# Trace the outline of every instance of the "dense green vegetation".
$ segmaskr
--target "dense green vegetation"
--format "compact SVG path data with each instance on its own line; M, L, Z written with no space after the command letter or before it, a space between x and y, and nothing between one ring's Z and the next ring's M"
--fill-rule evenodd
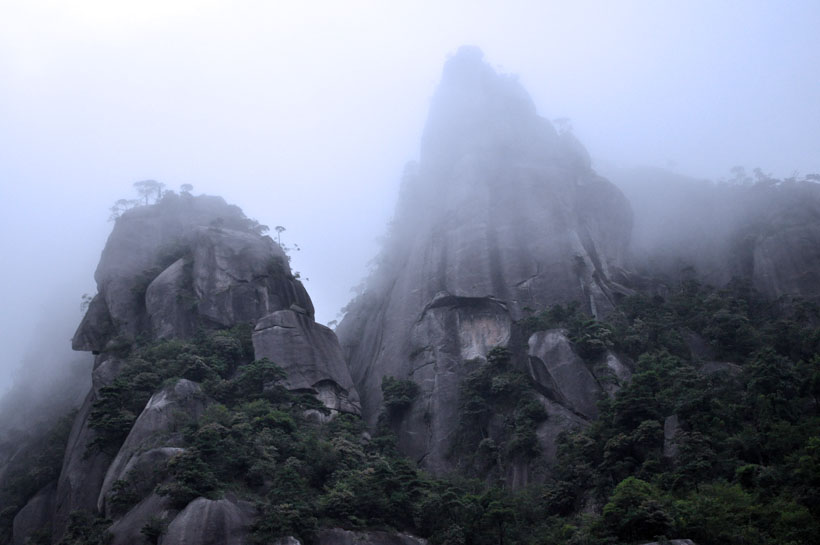
M537 425L548 417L545 410L535 397L535 392L527 375L512 366L510 350L497 346L489 352L486 363L478 362L478 367L468 375L461 386L460 397L460 416L457 426L457 438L452 456L460 462L460 470L464 475L485 476L490 469L496 468L502 475L511 462L534 459L541 451L536 435Z
M419 389L411 382L390 377L382 382L386 410L379 431L371 438L360 418L342 413L331 420L315 397L283 388L284 373L274 362L252 359L249 326L200 334L189 342L175 340L136 344L123 359L117 380L101 389L90 420L98 435L92 448L115 453L150 396L161 386L182 377L199 382L211 402L201 418L184 426L185 452L171 459L158 490L179 510L196 497L217 498L228 492L255 503L260 514L252 538L262 544L282 535L308 537L316 528L332 526L410 531L440 545L641 543L658 537L689 538L700 544L812 544L820 532L820 319L815 305L792 301L766 302L739 282L718 291L689 281L662 295L636 295L624 299L605 323L591 319L574 306L555 306L518 324L525 333L552 327L566 327L578 353L592 366L610 349L634 360L633 380L599 404L600 418L584 428L565 433L560 440L557 462L546 482L513 492L503 485L504 467L512 463L543 464L534 430L547 416L512 351L498 347L476 366L462 386L457 459L462 460L463 476L437 480L397 453L391 432L415 402ZM4 527L36 489L56 477L58 455L65 441L65 423L23 483L3 495ZM63 543L104 542L104 519L75 513ZM115 486L111 504L116 516L142 499L125 480ZM156 541L168 521L152 520L142 533Z
M600 402L600 418L584 429L566 435L560 445L556 479L545 487L545 495L555 499L548 508L551 514L573 517L580 533L595 535L594 542L646 540L660 535L691 538L698 543L812 543L820 531L820 457L820 420L818 388L820 373L820 332L817 306L799 302L767 303L740 282L718 291L689 280L665 297L640 295L624 299L617 314L603 327L612 346L638 361L631 382L613 398ZM664 440L664 426L669 416L681 423L675 435ZM582 518L572 515L592 505L603 506L600 516ZM705 340L707 345L693 351L698 339Z

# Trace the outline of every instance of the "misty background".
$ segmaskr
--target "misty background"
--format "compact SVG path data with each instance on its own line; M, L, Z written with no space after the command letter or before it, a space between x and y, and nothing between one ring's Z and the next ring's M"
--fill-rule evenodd
M481 47L492 66L517 75L544 118L566 118L603 175L634 164L661 167L683 177L729 179L732 166L742 165L781 177L820 172L820 2L555 2L521 1L307 2L144 0L137 2L0 0L0 256L0 287L4 308L0 338L0 395L18 382L0 410L37 397L36 384L51 392L86 370L91 356L71 352L69 340L81 317L81 295L96 293L93 272L111 227L109 207L119 198L134 198L133 182L154 178L172 189L191 183L195 193L219 194L265 225L286 227L281 242L302 247L291 256L315 304L318 322L334 321L366 273L393 211L404 163L416 157L429 103L447 54L468 43ZM61 395L76 396L67 385Z

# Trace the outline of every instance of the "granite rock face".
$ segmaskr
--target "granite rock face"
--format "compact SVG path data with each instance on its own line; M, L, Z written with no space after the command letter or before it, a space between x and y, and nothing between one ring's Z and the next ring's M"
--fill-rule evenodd
M683 273L710 285L721 286L735 278L746 281L771 300L787 295L820 300L820 184L810 180L776 180L760 176L756 183L750 178L732 183L716 183L688 178L658 169L635 168L631 169L611 169L609 175L628 197L634 211L635 225L631 246L635 267L678 281Z
M315 537L314 545L427 545L427 540L407 534L399 533L392 533L380 531L351 531L338 528L331 528L318 531Z
M40 530L48 530L51 526L51 522L54 512L54 505L56 493L56 483L51 483L38 492L14 518L13 523L13 537L12 541L13 545L24 545L33 532Z
M277 363L288 374L284 384L290 390L309 392L316 395L330 410L360 414L358 395L345 362L339 343L334 333L326 327L317 323L304 312L295 310L279 310L264 317L257 322L253 335L254 354L258 358L267 358Z
M115 518L111 531L117 543L143 542L141 527L154 516L169 517L167 501L151 491L167 477L166 463L187 446L181 429L199 419L208 403L198 384L184 379L165 386L150 398L115 457L92 447L96 434L88 422L101 389L117 380L124 362L122 355L135 340L188 339L199 329L218 330L240 324L259 325L254 336L255 358L267 357L282 365L289 374L288 388L311 392L333 410L359 414L358 396L334 332L315 323L313 304L301 283L292 275L285 253L235 206L228 206L221 198L168 194L156 204L127 210L117 221L104 250L95 275L99 291L90 304L73 340L74 349L95 352L92 386L74 422L56 490L52 495L54 539L62 537L72 510L96 511ZM180 513L169 528L169 543L239 543L251 517L246 506L203 500ZM119 480L143 501L124 514L113 513L107 501ZM205 527L217 532L211 537L201 533Z
M69 513L76 510L92 511L96 509L97 499L108 467L112 460L111 456L91 446L97 434L89 425L89 420L93 406L98 399L100 389L109 384L115 379L122 362L119 358L106 354L97 356L92 377L92 387L88 394L75 419L68 441L62 467L58 481L53 529L56 536L61 536L68 522Z
M97 506L99 511L105 513L107 497L116 481L121 480L133 480L149 491L154 487L149 485L154 478L153 474L145 470L147 466L158 470L164 467L166 461L179 451L184 444L181 433L184 426L198 420L208 403L198 384L185 379L181 379L175 383L167 386L152 396L134 424L116 456L109 466L98 497ZM140 468L145 468L141 473L151 475L147 478L139 479L137 474L130 475L131 471L139 472Z
M169 498L160 496L155 493L151 493L121 517L116 520L107 530L112 536L110 545L151 545L144 534L142 534L142 529L153 520L166 520L172 515Z
M131 209L118 219L106 245L95 274L98 290L73 340L75 350L102 352L113 343L131 340L141 333L155 338L188 337L199 327L219 328L256 320L274 311L297 305L312 316L313 306L302 284L291 275L286 255L270 238L258 234L258 227L236 207L227 205L221 198L168 195L155 205Z
M613 298L621 292L632 220L629 205L619 190L592 170L587 152L570 133L557 131L550 122L538 116L528 95L513 78L497 75L483 60L480 50L463 47L445 66L423 136L419 164L407 167L392 229L378 267L362 295L349 306L349 311L337 330L368 422L374 423L382 406L380 384L384 375L416 381L422 391L399 433L399 447L430 469L441 473L453 467L447 458L462 378L472 369L470 360L482 360L494 345L508 345L516 333L514 323L523 317L527 308L540 309L551 304L580 300L591 314L604 315L613 308ZM572 406L591 416L595 412L591 394L583 387L583 399L572 399Z
M534 333L529 339L529 373L535 384L544 396L561 404L588 419L597 417L597 402L602 391L601 385L581 357L575 353L564 330L548 330Z
M166 534L162 537L161 544L220 545L243 545L248 543L248 533L255 514L253 506L246 502L233 501L228 499L214 500L199 498L192 502L169 523Z

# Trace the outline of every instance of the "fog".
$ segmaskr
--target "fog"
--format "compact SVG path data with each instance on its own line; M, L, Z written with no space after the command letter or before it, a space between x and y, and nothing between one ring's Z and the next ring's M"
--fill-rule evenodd
M300 246L292 265L302 275L322 323L334 320L366 273L393 211L404 164L416 157L429 103L446 56L467 42L482 48L488 61L502 71L517 74L544 118L566 118L602 172L638 164L664 168L680 176L711 179L728 177L731 166L759 167L778 177L820 171L820 5L816 2L617 2L460 1L438 2L308 2L145 0L137 2L0 0L0 196L3 263L0 282L5 309L1 331L0 394L17 379L16 394L35 398L28 377L40 377L48 389L69 369L86 369L69 354L69 339L80 318L81 294L94 294L93 271L110 229L109 208L116 199L133 196L132 182L151 178L173 189L188 182L197 193L218 194L268 226L284 225L283 242Z

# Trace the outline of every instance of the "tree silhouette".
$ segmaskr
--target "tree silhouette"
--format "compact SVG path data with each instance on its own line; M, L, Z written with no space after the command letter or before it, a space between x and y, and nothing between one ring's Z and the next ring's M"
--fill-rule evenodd
M161 199L163 189L165 184L160 183L155 180L142 180L133 184L140 197L144 199L144 204L149 205L149 197L153 195L155 196L155 203Z

